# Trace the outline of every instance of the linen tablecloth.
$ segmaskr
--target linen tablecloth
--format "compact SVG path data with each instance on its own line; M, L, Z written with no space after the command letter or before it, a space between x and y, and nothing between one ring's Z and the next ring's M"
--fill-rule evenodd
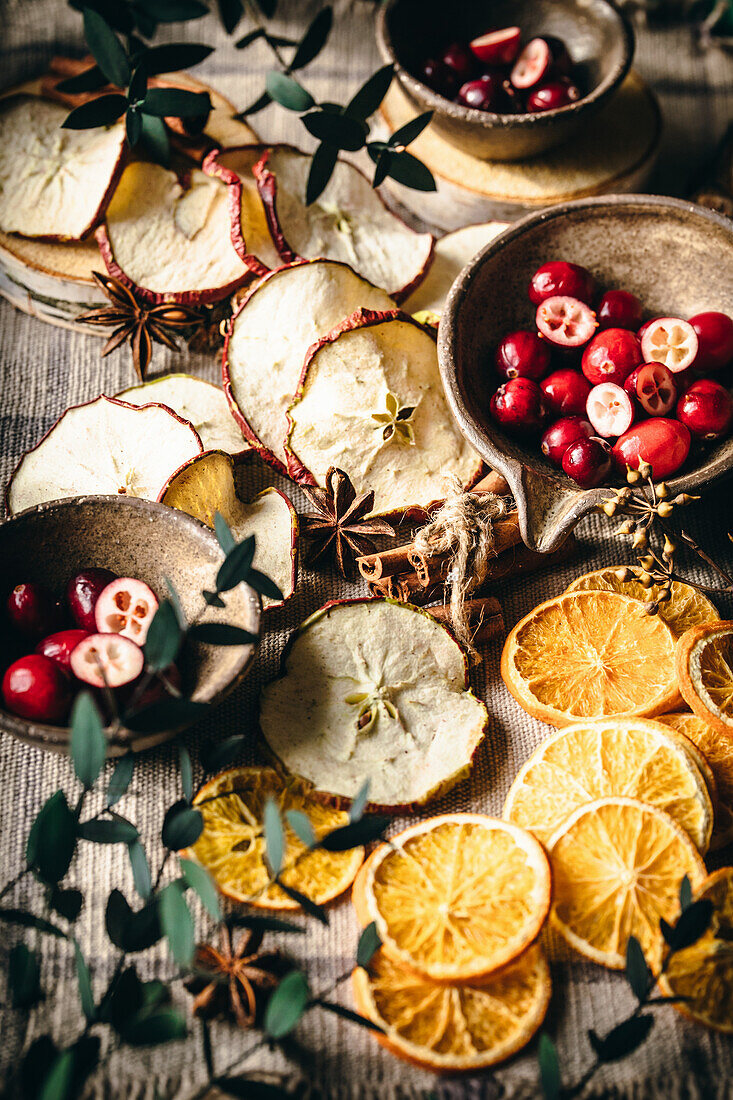
M258 1036L217 1025L213 1030L217 1071L259 1072L337 1100L412 1100L417 1097L514 1098L539 1096L534 1044L510 1063L471 1081L439 1081L385 1053L368 1033L317 1009L309 1012L283 1050L246 1053ZM113 394L134 380L126 350L100 360L98 339L50 327L0 302L0 478L3 488L16 461L68 406L104 393ZM733 113L733 64L720 52L699 53L686 27L639 33L636 66L659 95L666 120L656 191L683 195L702 157L710 151ZM597 1074L586 1095L619 1097L720 1098L733 1096L733 1042L683 1021L671 1008L663 1008L651 1037L634 1056ZM506 692L498 675L499 642L484 648L485 662L474 672L474 688L488 703L491 727L470 779L430 808L499 812L511 778L549 729L523 713ZM553 949L553 997L546 1026L559 1048L564 1079L575 1082L591 1058L586 1032L590 1026L602 1034L631 1009L631 995L623 977ZM329 573L303 573L296 597L284 609L268 613L256 662L245 684L184 739L194 758L201 742L243 731L253 733L246 763L258 760L254 734L258 690L277 670L281 651L290 629L329 598L364 593L364 586L344 584ZM5 735L0 736L0 886L21 868L28 828L43 801L60 785L73 795L77 788L68 760L23 746ZM127 1048L110 1054L89 1083L94 1097L185 1098L206 1080L198 1030L193 1025L188 1041L135 1052ZM10 1010L0 988L0 1070L5 1073L35 1036L50 1030L59 1042L71 1042L82 1028L73 958L69 945L46 936L43 946L44 1003L30 1014ZM82 48L80 17L59 0L8 0L1 9L2 83L7 86L40 72L54 53ZM111 888L120 887L132 899L133 887L123 848L83 844L69 878L83 889L86 904L76 927L99 995L111 975L115 956L104 930L104 907ZM315 97L343 101L379 64L372 32L374 5L366 0L338 0L332 40L306 76ZM217 50L196 72L242 106L260 92L271 60L259 43L244 55L235 50L213 15L201 21L162 30L159 39L206 41ZM614 523L594 516L581 526L581 558L569 566L508 583L500 593L508 628L538 602L560 592L579 571L623 560L625 544L611 536ZM163 809L179 797L176 749L169 745L145 754L119 810L138 824L154 869L163 855L159 839ZM327 988L354 958L358 925L345 899L332 908L327 929L311 921L307 936L286 938L287 949L305 962L314 991ZM688 519L699 540L730 565L731 486L718 485ZM156 345L152 375L181 369L218 381L218 356L174 355ZM253 120L263 138L309 142L296 117L273 106ZM304 510L303 496L256 461L241 468L243 496L276 483ZM304 0L281 0L280 29L297 34L320 6ZM164 944L140 957L143 977L172 974ZM5 903L37 904L39 892L26 880ZM18 938L5 927L0 948L5 973L8 950ZM337 993L343 1004L351 1004L348 983ZM671 245L669 262L685 264ZM733 603L721 601L721 611L731 617ZM176 996L187 1012L187 998L179 986ZM198 912L200 934L206 933L206 919Z

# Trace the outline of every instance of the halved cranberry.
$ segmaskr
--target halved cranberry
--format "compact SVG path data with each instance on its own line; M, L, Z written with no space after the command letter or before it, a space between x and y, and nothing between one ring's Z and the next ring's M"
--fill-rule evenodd
M61 613L57 601L48 589L38 583L29 582L15 585L7 600L7 615L12 626L25 637L34 641L46 634L58 629L62 623Z
M544 299L538 307L536 313L536 325L541 334L553 344L563 348L573 349L581 347L591 339L597 327L597 323L595 315L588 305L576 298L566 295L559 295Z
M699 439L710 440L718 439L727 434L733 420L733 399L727 389L712 379L700 379L692 384L679 400L676 411L677 417L689 430L692 435Z
M453 99L457 92L460 84L460 80L453 71L439 59L430 58L425 61L419 74L421 80L438 94L448 99Z
M604 438L618 437L629 429L634 419L634 408L630 397L621 386L610 382L605 382L593 387L589 395L586 408L587 415L597 434Z
M582 373L571 368L561 368L547 376L541 383L542 389L548 409L553 414L564 417L569 416L584 416L588 394L590 393L591 385Z
M521 36L520 27L513 26L485 33L471 41L470 48L473 54L482 62L489 65L508 65L514 61L519 51Z
M500 386L492 397L490 403L490 411L493 418L503 427L512 432L525 433L534 432L540 429L546 414L542 391L536 382L526 378L519 377L510 380Z
M17 660L6 670L2 683L2 692L5 705L10 712L28 720L58 724L64 720L68 712L72 698L71 681L58 663L43 655L31 654Z
M534 332L521 330L509 334L502 339L496 351L495 361L497 369L502 376L507 379L522 377L538 380L545 375L550 366L551 354L549 346Z
M638 338L625 328L611 328L599 332L584 351L581 366L584 374L594 386L604 382L612 382L621 386L633 369L642 362L642 353Z
M725 313L714 311L708 311L696 315L690 318L690 322L698 338L698 351L691 367L697 372L716 371L728 365L733 359L733 319Z
M101 593L107 585L116 579L116 574L105 568L89 568L80 572L70 579L67 586L66 595L68 605L73 619L77 626L89 632L94 632L96 628L95 611L96 603Z
M600 329L615 328L629 329L636 331L642 323L642 305L639 299L630 292L622 290L613 290L605 292L600 301L597 310Z
M453 71L462 83L470 79L475 69L475 59L469 47L461 42L453 42L443 53L441 59L444 65Z
M71 672L80 680L96 688L117 688L131 683L142 673L144 666L144 657L142 649L128 637L120 634L97 633L88 635L80 642L71 653L70 662Z
M698 340L696 332L690 323L679 318L669 317L660 317L646 323L641 340L641 346L644 362L662 362L672 373L680 372L691 366L698 352Z
M608 445L594 437L586 439L581 439L570 445L565 451L562 461L562 468L564 472L583 488L591 488L599 485L606 481L610 473L612 464L611 453Z
M538 305L548 298L560 295L568 295L589 305L595 294L595 281L590 272L582 266L564 261L549 261L536 270L530 282L528 291L529 297L533 304Z
M563 417L556 421L544 432L541 442L541 452L557 465L561 466L564 453L570 445L580 439L589 438L593 435L593 428L587 420L579 416Z
M633 370L624 383L624 388L629 396L637 400L644 411L651 416L666 416L674 407L678 395L677 380L679 376L673 376L669 370L660 363L641 364Z
M67 629L52 634L43 639L36 647L35 652L56 661L67 673L70 668L70 655L74 648L86 637L88 632L82 629Z
M97 601L95 609L96 630L102 633L121 634L142 646L145 642L149 626L159 606L158 599L148 585L134 578L124 577L112 581L102 592Z
M469 81L463 84L458 93L458 102L467 107L484 111L501 112L506 106L501 78L494 74L486 74L477 79Z
M527 99L527 111L532 112L540 112L559 109L579 100L581 96L580 90L574 83L558 80L544 84L530 92Z
M544 38L536 37L528 42L520 54L511 72L510 77L512 83L516 88L524 90L533 87L548 74L552 63L552 54L549 44Z
M637 469L641 460L651 464L652 473L655 480L664 480L679 470L686 460L690 449L691 437L688 428L678 420L658 417L635 423L613 446L613 456L620 471L624 472L627 465Z

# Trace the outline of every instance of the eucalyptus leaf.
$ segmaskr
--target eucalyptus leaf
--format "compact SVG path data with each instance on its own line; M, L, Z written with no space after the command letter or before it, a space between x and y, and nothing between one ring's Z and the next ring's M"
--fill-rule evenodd
M651 976L640 943L636 937L630 936L627 945L625 967L626 978L632 990L638 1001L643 1002L647 997L651 984Z
M55 91L66 94L76 94L98 90L108 83L107 79L98 66L94 65L76 75L61 81L55 85Z
M65 1100L73 1096L73 1082L75 1066L75 1054L72 1047L61 1051L49 1068L42 1085L37 1095L37 1100Z
M205 590L204 589L202 594L206 605L220 608L224 608L226 604L216 592Z
M540 1035L538 1050L538 1058L540 1073L540 1082L545 1100L559 1100L562 1086L557 1050L555 1045L548 1035L544 1032Z
M265 33L264 28L260 27L242 36L235 44L235 48L243 50L264 36Z
M119 975L114 974L111 982L100 1003L99 1017L102 1022L110 1024L118 1033L122 1034L129 1019L135 1016L143 1005L143 985L134 966L125 967Z
M160 892L158 903L160 922L174 960L181 968L187 968L192 962L195 946L194 926L190 911L180 881L171 882Z
M162 23L181 22L199 19L208 14L209 8L198 0L143 0L146 7L155 20Z
M203 830L203 818L199 811L190 807L185 800L179 800L168 809L165 816L162 829L162 840L164 845L171 850L176 851L186 848L195 843Z
M383 1034L383 1029L373 1021L362 1015L337 1003L318 998L312 1003L350 1022L369 1030Z
M406 123L392 134L389 140L389 144L392 149L395 149L399 146L408 146L429 124L433 115L433 111L427 111L412 119Z
M49 906L55 912L71 923L75 922L81 912L84 898L80 890L74 888L64 889L54 886L49 897Z
M136 1047L161 1044L166 1042L183 1039L187 1036L187 1028L185 1018L176 1010L172 1008L165 1008L152 1013L146 1013L131 1021L125 1028L125 1042Z
M123 950L127 950L127 933L133 916L133 912L126 899L120 890L115 888L111 892L108 898L105 913L105 925L108 937L113 944Z
M215 773L227 767L237 759L247 743L247 738L241 734L231 736L220 742L205 746L200 755L202 766L207 773Z
M128 90L128 102L131 104L136 104L142 101L146 95L148 74L145 62L144 60L133 71Z
M193 775L191 757L185 745L178 744L179 768L183 796L186 802L190 803L193 795Z
M375 113L380 105L390 86L393 78L393 66L389 64L381 68L369 78L355 94L345 108L345 114L355 118L365 120Z
M289 67L291 71L296 71L305 67L313 61L325 46L333 24L333 10L330 5L325 7L318 12L308 27L299 44Z
M7 980L13 1006L22 1009L27 1009L38 1003L42 996L40 981L40 966L37 954L22 943L18 943L9 951L7 971Z
M334 852L343 851L360 846L375 840L382 839L385 832L390 823L390 818L384 816L374 815L376 816L365 817L333 830L320 839L318 846L325 850Z
M222 24L227 34L233 33L241 19L243 14L243 7L242 0L217 0L219 13Z
M247 578L247 584L257 592L274 600L283 601L284 595L278 586L270 577L258 570L250 568Z
M90 51L100 69L110 83L124 88L129 82L131 73L126 53L114 32L102 16L91 8L84 8L83 13L84 36Z
M44 918L38 917L33 914L17 908L0 908L0 922L30 928L62 938L67 938L66 934L61 928Z
M145 114L142 119L141 143L153 161L165 167L169 166L171 153L170 142L165 125L162 119Z
M259 639L258 635L236 626L228 624L211 622L194 624L190 629L189 636L196 641L208 644L224 646L235 646L256 643Z
M368 967L374 955L381 945L381 941L376 927L376 923L372 921L361 932L357 947L356 959L357 965L364 968Z
M688 908L692 901L692 888L689 877L685 873L680 885L679 896L681 912Z
M89 970L78 942L73 940L80 1001L85 1018L91 1023L96 1019L96 1011Z
M330 179L338 159L338 149L327 143L321 143L316 150L312 158L307 182L305 199L306 205L310 205L322 194Z
M307 1006L310 994L306 977L300 970L293 970L282 979L268 1000L263 1025L266 1034L275 1039L281 1039L297 1025Z
M123 715L124 725L132 732L149 733L178 729L193 724L210 711L210 704L181 698L170 697L151 704L141 710Z
M372 183L373 188L379 187L389 175L394 154L390 150L386 150L378 156L376 163L376 167Z
M142 104L142 110L147 114L162 118L170 116L181 118L192 118L208 115L211 109L211 102L208 92L195 92L179 88L149 88Z
M312 96L294 79L281 72L273 71L267 74L266 81L266 89L270 97L286 109L300 113L311 109L316 104Z
M272 875L278 875L282 868L285 850L285 839L283 826L279 808L275 800L270 795L265 801L263 813L263 822L267 862Z
M155 34L158 25L155 19L145 6L145 0L131 0L135 18L136 28L144 38L150 38Z
M142 120L140 115L136 109L129 108L125 116L126 138L130 148L134 148L140 140L142 133Z
M142 899L146 900L150 897L152 886L152 880L146 855L142 843L138 840L128 846L128 855L130 863L135 887L137 892Z
M159 605L150 624L144 646L145 661L147 668L153 671L161 671L169 667L175 660L181 645L182 634L177 614L173 604L168 600L162 600Z
M76 846L76 835L77 825L75 817L68 805L64 792L59 790L49 797L39 812L31 827L26 848L26 858L28 864L44 882L52 885L60 881L68 871Z
M78 832L82 839L98 844L115 844L120 843L129 845L135 842L139 837L138 829L130 822L119 817L113 820L102 818L91 820L80 825Z
M605 1037L600 1038L592 1028L588 1033L590 1042L599 1061L606 1063L621 1059L632 1053L645 1041L654 1024L654 1016L650 1013L630 1017L614 1027Z
M247 928L259 932L275 932L304 934L308 929L304 926L282 918L251 913L235 913L227 916L227 923L233 928Z
M329 111L318 110L305 115L302 120L309 133L321 142L326 142L340 149L348 151L357 151L363 147L367 131L364 123L347 115L335 114Z
M113 93L101 96L82 104L71 111L62 124L62 128L73 129L89 129L113 124L124 114L127 108L127 98L120 94Z
M186 617L177 591L171 579L166 575L164 579L169 594L170 600L176 613L179 624L183 630L187 625Z
M189 68L198 64L204 60L213 52L213 48L207 45L195 43L171 43L151 47L146 51L140 67L149 76L165 73L170 73Z
M216 584L218 592L228 591L236 587L239 583L247 581L255 551L255 535L250 535L241 542L235 544L230 550L225 551L226 556L217 573Z
M36 1100L50 1065L55 1062L59 1050L50 1035L42 1034L31 1042L22 1058L20 1065L20 1093L23 1098L27 1097Z
M329 925L329 919L327 911L321 906L311 900L308 896L279 880L277 886L302 908L306 913L325 925Z
M103 729L102 718L90 692L85 690L79 693L73 703L70 719L71 732L70 741L70 751L76 776L87 791L93 787L103 767L106 756L107 744Z
M703 898L688 905L681 913L676 923L672 928L661 919L660 924L665 940L672 951L680 951L690 946L701 938L709 927L713 917L714 907L711 899Z
M288 825L307 848L313 847L316 842L316 836L310 820L306 814L296 810L288 810L285 815Z
M205 868L193 861L180 857L180 863L182 874L188 885L197 895L210 916L215 920L221 920L221 905L219 895L215 884L211 876Z
M236 117L242 121L250 115L258 113L265 108L272 102L272 98L268 92L264 92L247 107L240 111Z
M390 153L388 175L403 185L416 190L427 192L435 191L437 186L433 175L424 163L407 151Z
M112 807L123 797L127 790L134 774L135 758L133 753L128 753L118 760L108 786L106 803L108 808Z
M348 814L350 823L354 823L358 821L362 818L367 803L370 784L370 780L367 778L352 801Z
M292 1100L293 1092L271 1083L243 1076L241 1077L215 1077L212 1082L225 1096L233 1097L237 1100Z

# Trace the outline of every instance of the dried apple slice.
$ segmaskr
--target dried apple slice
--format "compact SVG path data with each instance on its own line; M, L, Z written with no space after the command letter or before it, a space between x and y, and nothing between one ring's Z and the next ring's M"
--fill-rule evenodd
M101 395L95 400L68 408L35 448L26 453L14 471L7 489L7 507L11 515L44 502L84 494L119 494L155 500L175 469L203 450L200 438L192 425L162 404L150 404L139 407Z
M265 211L253 170L267 149L265 145L247 145L229 149L212 151L203 162L202 169L206 174L219 178L229 187L230 229L232 242L240 258L256 273L262 275L282 264L282 260L272 240Z
M223 362L224 388L236 419L244 435L270 465L287 476L285 441L288 431L287 410L297 389L308 349L357 308L388 310L395 305L388 295L355 273L348 265L326 260L314 260L279 268L266 276L253 287L232 319L225 342Z
M142 405L153 402L165 405L193 425L201 439L205 451L220 450L236 456L248 451L249 447L232 416L228 403L222 389L212 383L185 373L173 373L126 389L117 394L117 398L131 404Z
M161 502L186 512L213 528L216 511L224 517L239 542L252 533L256 539L254 566L274 580L287 600L295 589L298 573L298 516L287 495L274 488L266 489L249 502L242 502L237 495L234 478L234 464L230 455L218 450L195 456L172 475L159 497ZM265 609L282 605L283 601L275 601L265 596L262 603Z
M308 206L303 201L312 157L291 146L275 145L268 150L254 169L275 245L286 263L301 258L323 257L344 262L375 285L383 288L398 301L403 300L424 278L433 260L434 236L415 232L386 206L363 174L349 162L339 160L322 195Z
M482 461L458 431L447 405L440 380L434 331L397 310L378 313L359 310L312 347L308 353L296 399L290 410L291 429L287 444L291 476L323 486L328 468L333 465L347 472L357 493L374 490L374 513L399 513L414 508L423 509L445 496L452 477L469 487L479 475Z
M105 222L96 231L99 247L109 272L152 302L175 301L196 304L217 301L229 295L251 277L252 272L237 254L231 242L227 186L221 181L193 168L180 178L173 172L152 163L134 162L125 169L107 210Z
M289 773L306 779L320 792L339 805L353 798L368 778L370 805L392 811L423 803L443 793L468 774L476 748L484 737L488 718L486 706L469 691L466 655L445 626L415 607L388 599L338 601L327 605L308 618L291 637L283 656L282 675L263 689L259 725L269 751Z
M21 95L3 101L0 107L0 230L48 240L79 240L92 230L102 216L122 168L125 133L123 124L89 130L70 130L60 128L69 110L54 102L35 96Z
M427 312L440 314L444 307L450 288L464 266L492 239L507 228L507 222L486 222L467 226L447 234L436 242L433 262L425 278L406 300L402 308L409 313Z

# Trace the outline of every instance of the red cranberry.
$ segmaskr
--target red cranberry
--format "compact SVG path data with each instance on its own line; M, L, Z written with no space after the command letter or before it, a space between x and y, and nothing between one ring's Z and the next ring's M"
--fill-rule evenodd
M504 337L498 346L495 359L497 369L504 379L522 377L538 380L544 376L549 368L551 356L550 348L536 333L529 331L517 331Z
M624 389L631 398L638 401L644 412L651 416L666 416L671 412L677 399L679 375L675 376L661 363L650 363L641 365L633 370L624 383Z
M589 438L593 435L593 428L588 421L579 416L572 416L558 419L544 432L541 442L541 452L556 465L561 466L564 454L568 447L580 439Z
M608 478L611 470L611 455L608 446L598 439L593 437L586 439L581 439L570 445L566 450L562 459L562 468L564 472L583 488L590 488L598 486Z
M540 112L559 109L579 100L581 96L580 90L574 84L561 81L554 81L543 85L531 91L527 99L527 111L532 112Z
M627 291L621 290L612 290L606 292L602 297L598 306L597 313L600 329L617 328L629 329L636 331L640 327L642 320L642 304L636 296Z
M530 379L520 377L512 379L501 385L492 397L490 403L490 411L493 418L503 427L510 431L525 433L537 431L541 428L545 414L545 410L542 392L538 384Z
M430 58L425 61L419 74L421 79L436 93L448 99L453 99L461 82L454 72L440 60Z
M544 35L543 38L549 49L551 54L553 70L562 76L569 76L572 69L572 62L564 41L557 37L549 35Z
M88 632L96 632L95 608L98 597L106 586L112 581L117 579L116 574L107 569L99 568L89 568L72 577L67 586L66 596L71 614L77 626Z
M697 438L708 440L718 439L727 434L733 420L733 399L727 389L712 379L700 379L692 384L679 400L676 411L677 418L688 428L691 434Z
M42 585L30 582L17 585L9 595L7 603L8 618L17 631L25 637L34 640L61 627L61 613L57 602L51 593Z
M591 302L595 294L595 282L590 272L582 266L564 261L549 261L536 270L531 279L528 292L531 303L538 305L546 299L559 295L571 296L587 304Z
M87 631L82 629L67 629L52 634L43 639L36 647L35 652L56 661L66 672L70 670L70 653L87 635Z
M638 339L634 334L623 328L611 328L598 333L584 351L582 359L582 371L594 386L603 382L611 382L622 385L633 369L642 362L641 348Z
M552 53L548 42L543 38L538 37L530 40L521 52L511 71L510 78L512 83L516 88L524 90L535 86L543 79L548 76L552 63Z
M592 386L580 371L569 368L562 368L552 373L542 381L541 386L545 398L545 402L550 412L559 416L585 416L587 398Z
M691 368L697 372L716 371L728 365L733 359L733 319L726 314L715 311L699 313L689 320L698 338L698 351Z
M470 49L464 43L454 42L442 53L441 62L454 72L461 83L470 79L475 69L475 59Z
M46 656L32 654L19 659L7 669L2 682L2 692L5 705L11 713L30 720L58 724L64 720L71 704L72 692L70 679L57 663Z
M679 470L688 457L691 439L689 429L677 420L658 417L635 423L616 443L613 448L613 456L620 471L624 472L627 464L636 470L642 460L651 465L654 478L658 480L664 480Z
M486 111L501 112L506 105L501 79L494 74L486 74L481 77L463 84L458 94L458 102L464 106L475 109Z
M490 32L478 37L471 41L470 46L471 51L479 60L488 65L509 65L515 60L520 48L521 33L519 27L513 26Z
M557 295L543 300L537 308L535 320L539 332L552 344L565 349L576 349L581 347L591 339L597 327L597 323L594 312L584 302L571 296Z

